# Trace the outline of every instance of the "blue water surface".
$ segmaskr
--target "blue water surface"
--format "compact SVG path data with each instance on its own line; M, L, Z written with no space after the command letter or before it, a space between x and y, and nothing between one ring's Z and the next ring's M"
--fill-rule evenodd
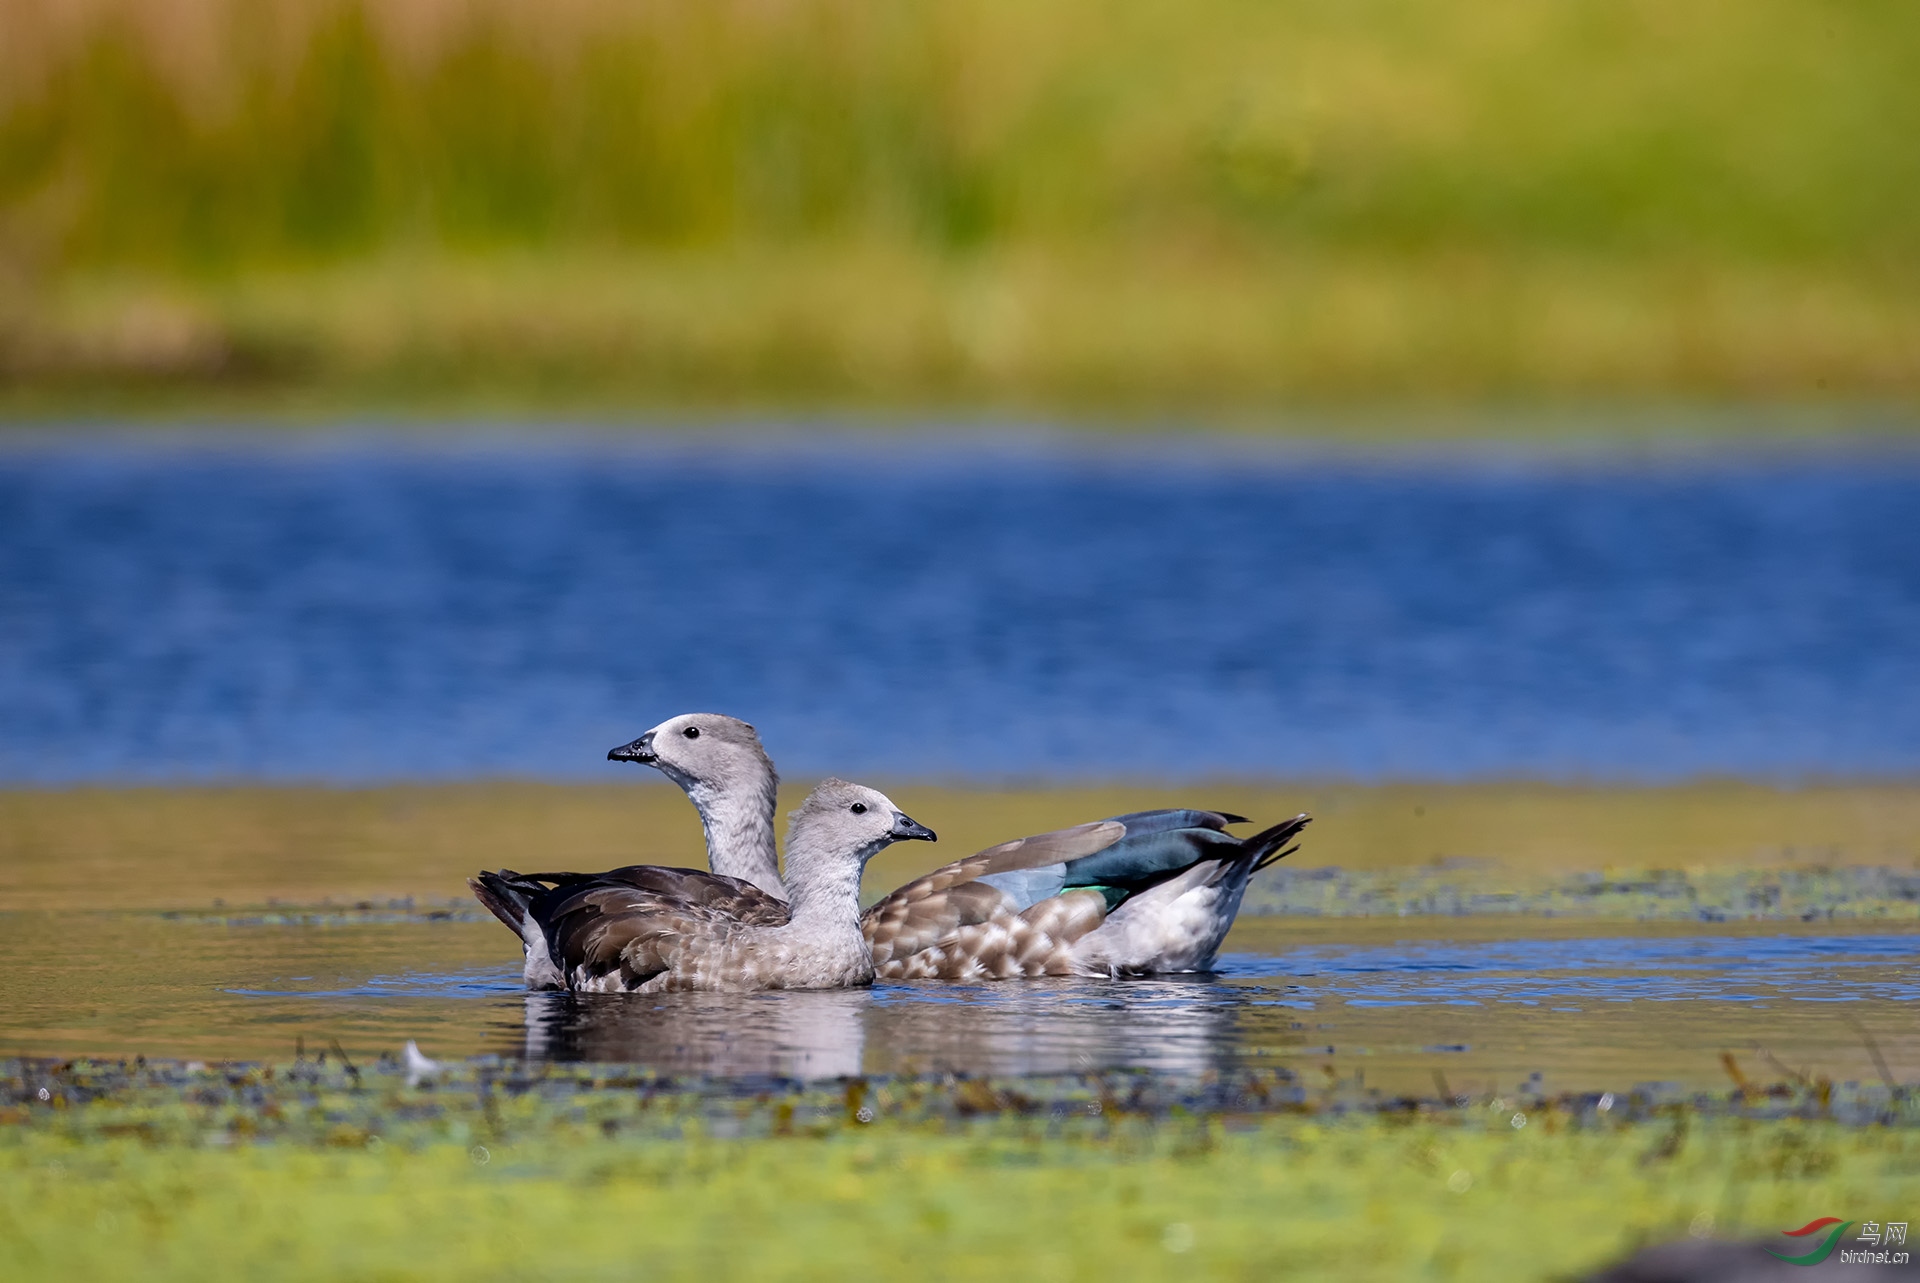
M1785 777L1920 770L1920 462L1913 456L1638 462L1474 459L1399 465L1170 446L1104 455L857 443L717 451L597 442L396 446L346 440L293 447L45 445L0 453L0 778L19 782L240 777L358 780L479 775L614 776L604 751L674 712L718 709L754 720L786 773L1043 777L1268 775L1664 779L1701 774Z

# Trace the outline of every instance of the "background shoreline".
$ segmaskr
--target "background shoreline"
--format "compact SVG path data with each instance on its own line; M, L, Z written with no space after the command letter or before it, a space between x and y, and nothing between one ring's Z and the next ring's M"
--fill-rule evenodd
M0 900L15 909L204 908L215 894L231 905L457 896L477 868L531 863L600 868L635 862L699 865L705 853L697 817L683 796L669 784L650 782L600 784L476 783L371 786L172 786L0 789ZM895 886L924 870L1012 837L1151 806L1220 806L1265 822L1305 810L1317 817L1282 870L1337 870L1383 879L1397 869L1419 878L1538 892L1576 874L1616 871L1627 881L1661 869L1682 880L1733 870L1779 871L1869 867L1920 873L1920 781L1775 787L1745 782L1618 787L1536 784L1246 784L982 790L881 779L890 796L943 834L937 849L890 849L870 866L867 888ZM806 781L790 779L781 788L782 812L806 794Z
M870 450L903 457L946 455L1020 463L1233 462L1276 467L1328 464L1358 469L1569 468L1624 466L1731 469L1799 459L1841 463L1883 458L1907 463L1920 449L1920 403L1842 403L1578 401L1446 406L1384 402L1226 414L1157 412L1024 414L974 406L833 406L754 410L714 406L639 405L599 411L425 404L412 410L387 406L248 407L194 399L129 403L102 410L10 411L0 389L0 459L64 453L175 451L265 455L285 451L446 454L549 451L687 458L826 457Z

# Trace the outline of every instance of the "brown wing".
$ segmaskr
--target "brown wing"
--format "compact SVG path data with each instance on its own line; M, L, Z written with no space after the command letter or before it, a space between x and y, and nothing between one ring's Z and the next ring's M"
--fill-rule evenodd
M677 928L693 923L779 926L788 922L788 906L749 883L703 871L647 866L633 866L561 885L530 908L543 929L555 964L572 985L602 977L623 966L622 958L629 945L670 923Z
M791 913L788 904L749 882L701 870L642 865L625 867L600 876L672 899L680 905L700 907L750 925L778 926L787 924Z
M1028 869L1081 858L1102 851L1126 835L1125 825L1111 821L1101 821L1007 842L946 865L908 883L875 904L863 915L862 930L873 949L875 966L884 974L890 974L889 964L896 964L953 936L957 931L1006 918L1018 918L1014 901L993 886L975 881L984 875Z
M638 990L650 980L671 975L684 961L689 939L723 933L727 927L708 916L688 914L669 909L648 914L639 919L627 919L623 928L609 934L609 942L617 935L619 939L618 951L607 973L617 969L619 974L613 988L629 992Z
M703 870L664 866L634 865L594 874L546 873L515 875L521 879L555 884L554 892L559 896L597 886L618 884L657 894L683 904L700 904L754 925L783 925L789 920L788 904L751 883Z

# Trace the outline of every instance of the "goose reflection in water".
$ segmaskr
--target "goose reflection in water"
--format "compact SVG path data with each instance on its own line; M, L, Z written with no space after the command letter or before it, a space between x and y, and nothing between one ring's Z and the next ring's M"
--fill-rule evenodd
M740 994L584 995L559 992L526 995L523 1054L532 1060L633 1062L669 1072L813 1079L876 1073L1046 1074L1125 1066L1194 1073L1230 1066L1246 1051L1251 1024L1267 1024L1278 1016L1259 987L1179 979L1118 981L1048 980L982 985L883 985L871 989Z
M789 990L742 994L678 992L655 995L604 995L549 992L529 993L525 999L525 1054L529 1060L631 1062L670 1072L749 1077L768 1076L810 1079L860 1075L863 1071L864 1020L874 996L870 989Z

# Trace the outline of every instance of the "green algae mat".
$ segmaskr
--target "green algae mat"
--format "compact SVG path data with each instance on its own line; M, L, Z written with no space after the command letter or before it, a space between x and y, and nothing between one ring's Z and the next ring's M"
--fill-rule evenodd
M1046 1079L855 1079L820 1085L672 1080L618 1067L536 1069L482 1060L411 1077L397 1063L355 1064L336 1054L269 1066L14 1061L0 1067L0 1263L7 1279L246 1277L298 1279L870 1277L905 1268L930 1279L987 1277L1118 1278L1536 1279L1580 1277L1651 1242L1756 1239L1801 1248L1778 1233L1830 1214L1854 1223L1903 1224L1920 1199L1920 1113L1904 1089L1839 1090L1825 1081L1743 1083L1716 1094L1395 1098L1272 1072L1190 1079L1110 1073Z

